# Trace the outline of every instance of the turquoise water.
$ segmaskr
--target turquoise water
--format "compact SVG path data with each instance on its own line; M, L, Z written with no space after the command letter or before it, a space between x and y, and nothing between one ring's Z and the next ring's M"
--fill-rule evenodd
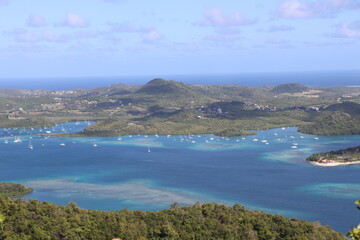
M197 201L225 203L231 205L239 202L249 208L314 221L319 221L325 225L330 225L336 230L345 232L360 222L360 215L354 205L354 201L360 198L360 165L333 167L321 167L310 165L304 159L312 153L345 148L359 145L360 136L336 136L328 137L307 135L298 133L295 128L258 131L256 136L241 138L221 138L210 135L178 136L128 136L105 138L49 138L30 136L39 133L40 129L29 130L17 129L0 129L0 167L2 171L0 181L18 182L34 188L34 192L26 197L64 205L71 201L77 202L80 207L91 209L112 210L127 208L131 209L156 210L167 208L175 201L183 205L190 205ZM78 132L90 123L80 122L63 124L41 131L62 132ZM33 150L27 149L30 142L34 146ZM23 142L13 142L19 137Z

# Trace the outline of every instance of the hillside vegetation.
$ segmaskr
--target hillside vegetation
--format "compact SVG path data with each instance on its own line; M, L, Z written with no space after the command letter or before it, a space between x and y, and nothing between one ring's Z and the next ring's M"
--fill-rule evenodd
M324 109L324 116L316 122L312 124L300 127L299 131L304 133L320 135L351 135L360 134L360 104L347 102L345 103L331 105Z
M252 134L248 131L288 126L301 126L300 131L307 133L324 135L343 134L359 134L360 118L360 88L350 87L314 88L294 83L275 86L249 87L233 85L191 85L159 78L150 81L144 85L130 85L118 84L89 90L81 89L63 91L35 90L0 90L0 127L17 128L45 127L56 123L77 120L90 120L98 122L77 135L80 136L111 136L129 134L191 134L212 133L222 136L236 136Z
M30 188L28 188L20 184L12 183L0 183L0 196L20 196L28 194L32 192L33 190Z
M282 84L275 87L270 91L274 93L276 94L287 93L298 93L303 92L308 90L309 88L301 84L295 83L292 83L288 84Z
M325 159L335 161L335 162L346 163L358 161L360 161L360 146L356 146L358 147L349 148L341 150L327 152L314 154L307 158L307 162L308 161L320 162Z
M178 208L175 203L171 209L156 212L132 211L126 210L110 212L80 209L75 203L69 203L66 207L53 205L47 202L40 202L36 200L24 201L20 199L12 199L0 197L0 238L8 240L13 239L29 240L62 239L78 240L83 239L91 240L116 239L136 240L147 239L206 239L273 240L279 239L286 240L342 240L346 239L342 234L335 232L329 227L321 226L318 222L312 223L294 218L290 219L277 215L272 215L261 212L247 210L238 204L232 207L218 204L202 204L197 203L191 207L184 207Z

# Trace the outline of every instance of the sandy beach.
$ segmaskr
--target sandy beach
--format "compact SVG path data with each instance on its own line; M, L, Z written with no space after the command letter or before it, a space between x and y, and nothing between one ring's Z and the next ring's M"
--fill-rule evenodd
M345 163L339 162L323 163L315 162L309 162L312 164L318 166L329 167L333 167L345 165L360 164L360 161L355 161L351 162L347 162Z

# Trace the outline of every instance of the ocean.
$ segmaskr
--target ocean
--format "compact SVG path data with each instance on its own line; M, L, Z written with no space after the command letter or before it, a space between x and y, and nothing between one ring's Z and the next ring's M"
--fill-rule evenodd
M256 73L224 74L213 74L171 75L167 74L163 75L122 76L106 77L58 78L36 78L18 79L4 78L0 79L0 88L38 89L58 90L81 89L88 89L122 83L134 85L142 85L155 78L162 78L168 80L180 81L189 84L199 84L203 85L212 84L232 84L253 87L268 85L277 85L287 83L300 83L309 86L319 87L336 86L360 86L360 71L325 71L303 72Z
M305 161L306 157L314 153L356 146L360 140L360 136L315 136L298 133L295 127L257 131L257 135L243 138L222 138L211 135L175 136L137 136L72 138L42 137L33 135L44 131L59 132L77 132L87 126L86 122L59 124L53 128L43 129L0 129L0 167L2 171L0 182L17 182L33 188L34 192L26 196L27 199L37 199L63 205L73 200L82 208L103 210L138 209L154 211L171 207L171 203L177 202L181 205L193 205L196 201L221 203L231 205L239 203L251 209L313 221L319 221L324 225L329 225L336 230L345 233L360 222L360 216L353 202L360 198L360 165L333 167L325 167L313 166ZM28 147L30 140L34 148L31 151ZM22 142L14 142L16 135Z

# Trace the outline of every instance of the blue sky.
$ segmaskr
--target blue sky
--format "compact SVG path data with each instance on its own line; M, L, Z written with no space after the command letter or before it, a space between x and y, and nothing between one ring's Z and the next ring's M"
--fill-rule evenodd
M125 75L170 74L223 73L303 71L330 70L360 70L360 0L254 0L250 1L234 0L221 1L209 0L184 1L144 0L133 1L127 0L63 0L59 1L39 0L0 0L0 78L49 77L123 76Z

